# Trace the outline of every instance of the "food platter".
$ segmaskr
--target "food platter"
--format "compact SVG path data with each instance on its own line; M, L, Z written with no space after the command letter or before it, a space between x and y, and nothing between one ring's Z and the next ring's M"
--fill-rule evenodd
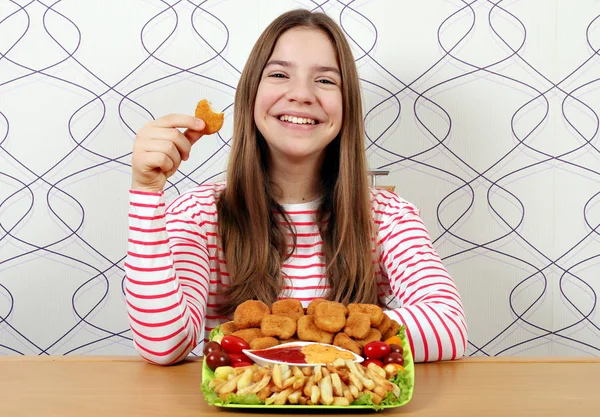
M408 403L412 397L414 386L414 364L411 350L407 340L404 327L401 327L398 333L404 352L404 369L388 380L399 388L400 395L396 398L391 394L378 404L374 403L368 394L359 397L349 405L299 404L266 404L253 394L247 395L240 395L230 394L224 399L209 387L211 382L215 377L215 373L207 366L205 358L203 362L202 381L201 389L208 404L220 407L255 409L267 409L272 408L305 410L310 409L371 409L376 410L399 407ZM219 326L210 333L210 340L218 340L224 336Z

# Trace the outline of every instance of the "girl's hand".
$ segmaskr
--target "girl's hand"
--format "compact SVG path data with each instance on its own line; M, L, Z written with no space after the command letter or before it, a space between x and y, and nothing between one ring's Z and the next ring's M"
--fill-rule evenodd
M158 192L163 190L168 178L176 172L182 160L188 160L192 146L202 135L201 131L206 127L204 121L189 115L179 114L171 114L152 121L145 125L137 134L133 145L132 164L132 189L141 191ZM177 128L187 128L184 132L180 132Z

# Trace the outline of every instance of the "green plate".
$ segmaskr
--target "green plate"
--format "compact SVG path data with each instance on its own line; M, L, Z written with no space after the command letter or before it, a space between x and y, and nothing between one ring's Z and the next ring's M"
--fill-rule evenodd
M408 403L412 398L414 386L414 365L412 353L405 334L405 329L403 325L399 331L398 336L402 339L403 353L405 361L404 366L405 371L391 380L400 387L401 391L400 398L396 399L387 398L378 405L373 404L369 395L365 395L357 400L349 406L319 405L266 405L253 394L239 397L231 393L225 401L219 398L217 394L209 387L209 383L214 377L214 373L206 364L206 360L203 361L202 380L202 391L208 404L221 407L255 409L265 408L300 409L372 409L376 410L399 407ZM218 326L210 333L210 341L222 334Z

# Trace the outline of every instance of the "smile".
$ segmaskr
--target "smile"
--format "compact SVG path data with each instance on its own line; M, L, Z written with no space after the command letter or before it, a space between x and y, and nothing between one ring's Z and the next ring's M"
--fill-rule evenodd
M278 117L280 121L282 121L290 123L302 125L305 124L314 125L320 123L316 120L314 119L299 117L286 115L282 115Z

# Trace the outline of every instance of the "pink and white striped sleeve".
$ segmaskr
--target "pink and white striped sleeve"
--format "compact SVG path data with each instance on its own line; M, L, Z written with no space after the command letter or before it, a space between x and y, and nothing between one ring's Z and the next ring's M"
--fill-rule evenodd
M467 324L460 296L455 284L432 245L432 241L415 207L405 202L401 209L390 210L388 206L379 231L378 240L379 261L383 272L387 275L392 292L401 307L387 311L387 315L406 326L408 339L416 362L422 362L458 359L465 354L467 339Z
M128 250L125 265L126 276L125 289L126 304L135 347L141 356L149 362L162 365L172 364L183 360L204 338L204 327L208 290L208 253L206 247L206 237L200 225L183 212L165 214L165 205L162 193L149 193L131 190L130 194Z

